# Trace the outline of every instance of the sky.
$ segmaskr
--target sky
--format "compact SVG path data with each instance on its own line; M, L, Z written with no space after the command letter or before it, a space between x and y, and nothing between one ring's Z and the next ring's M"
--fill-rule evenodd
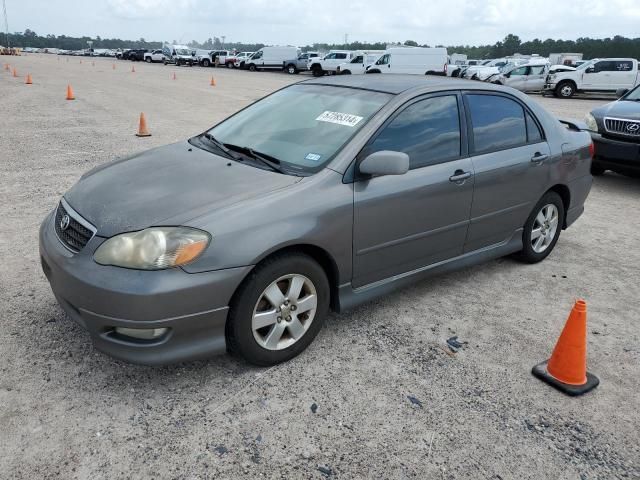
M420 44L467 45L493 44L510 33L518 35L523 41L536 38L571 39L582 37L601 38L615 36L640 37L640 1L634 0L385 0L137 0L5 0L10 32L30 29L41 35L46 34L95 37L187 42L225 36L227 41L302 46L315 43L343 43L347 33L349 41L382 41L391 42L414 40Z

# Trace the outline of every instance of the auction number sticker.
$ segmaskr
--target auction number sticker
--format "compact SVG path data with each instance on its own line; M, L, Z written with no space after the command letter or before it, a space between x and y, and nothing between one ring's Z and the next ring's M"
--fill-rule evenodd
M350 127L355 127L364 117L345 113L326 111L319 115L315 120L320 121L337 124Z

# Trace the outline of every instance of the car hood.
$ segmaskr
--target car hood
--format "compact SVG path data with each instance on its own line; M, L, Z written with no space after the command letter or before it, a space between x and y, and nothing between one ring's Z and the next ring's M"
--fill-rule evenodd
M186 141L149 150L96 168L86 174L64 196L71 207L97 228L97 235L105 237L158 225L183 225L189 220L213 210L253 198L297 183L302 177L285 175L236 162L195 147Z
M613 116L626 119L640 120L640 102L620 100L609 103L601 107L594 109L592 113L595 117L601 118L605 116Z

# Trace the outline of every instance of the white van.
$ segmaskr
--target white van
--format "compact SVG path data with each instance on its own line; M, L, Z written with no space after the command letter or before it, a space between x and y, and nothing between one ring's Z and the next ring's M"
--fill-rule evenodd
M253 54L250 58L245 61L245 67L251 71L254 71L262 69L274 69L283 70L283 62L292 58L296 58L300 55L301 51L298 47L292 46L271 46L269 47L264 47Z
M386 51L380 50L368 50L366 51L362 51L356 52L354 58L349 62L339 64L336 68L336 74L364 74L369 66L375 63Z
M382 73L432 75L446 75L448 60L447 48L397 47L399 48L389 48L384 53L376 62L367 69L367 73Z

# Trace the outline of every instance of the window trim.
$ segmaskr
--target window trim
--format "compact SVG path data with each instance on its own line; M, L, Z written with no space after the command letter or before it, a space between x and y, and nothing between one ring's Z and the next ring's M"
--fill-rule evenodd
M516 148L520 148L524 146L533 145L547 141L546 133L537 117L526 104L519 99L509 94L497 91L477 90L466 90L461 92L463 98L466 121L466 125L468 130L468 151L470 156L476 156L499 152ZM479 152L475 149L473 130L473 123L471 117L471 110L468 101L468 95L483 95L504 97L517 103L523 108L523 112L528 112L531 117L538 127L541 134L541 141L529 142L529 134L526 119L523 114L526 136L527 140L523 143L509 146L503 148L495 149Z

